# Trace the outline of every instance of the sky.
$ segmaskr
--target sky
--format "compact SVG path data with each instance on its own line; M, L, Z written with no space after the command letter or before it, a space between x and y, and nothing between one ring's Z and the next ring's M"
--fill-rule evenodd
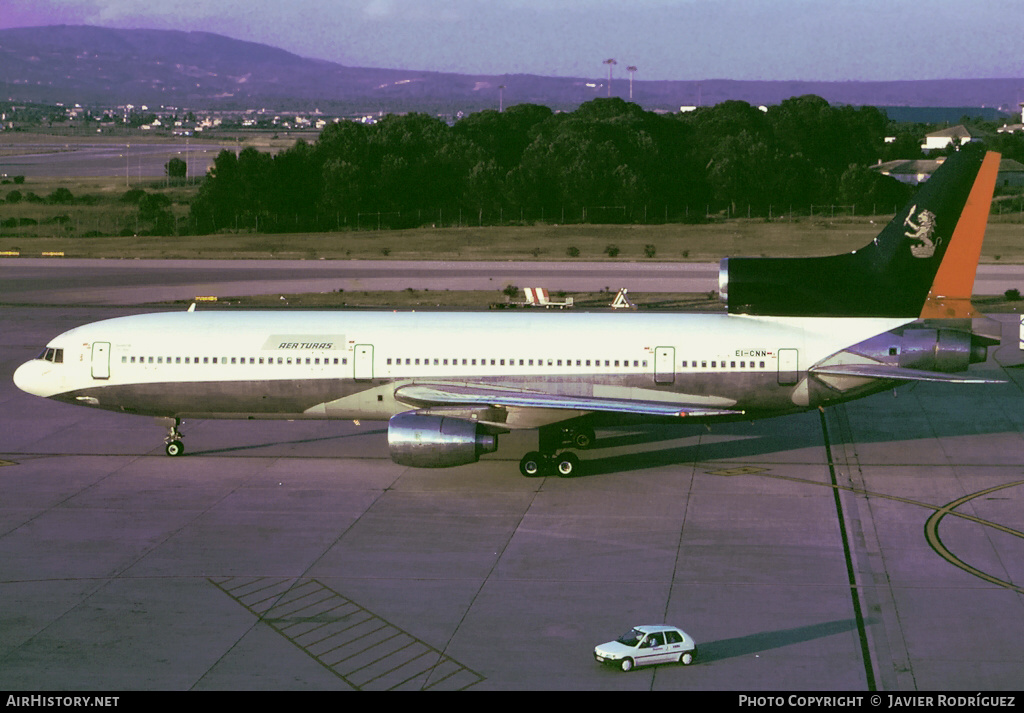
M697 80L710 79L836 81L1023 77L1024 59L1015 45L1024 34L1024 15L1011 0L675 0L275 0L196 0L189 2L150 0L0 0L0 28L62 24L130 28L200 30L275 46L305 57L323 59L346 65L496 75L526 73L550 76L607 77L606 59L615 58L614 76L627 77L627 66L636 66L636 80Z

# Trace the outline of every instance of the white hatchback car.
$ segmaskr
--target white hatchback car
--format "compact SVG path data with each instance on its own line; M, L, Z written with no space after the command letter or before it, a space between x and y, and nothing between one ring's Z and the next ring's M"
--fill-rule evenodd
M693 638L677 627L660 625L636 626L617 640L605 643L595 647L594 656L597 662L619 667L624 671L630 671L636 666L675 662L685 665L692 663L697 653L697 648Z

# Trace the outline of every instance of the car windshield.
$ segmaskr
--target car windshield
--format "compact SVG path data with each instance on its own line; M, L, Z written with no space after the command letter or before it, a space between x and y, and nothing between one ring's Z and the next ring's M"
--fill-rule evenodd
M618 638L617 641L625 646L636 647L643 638L644 634L636 629L632 629Z

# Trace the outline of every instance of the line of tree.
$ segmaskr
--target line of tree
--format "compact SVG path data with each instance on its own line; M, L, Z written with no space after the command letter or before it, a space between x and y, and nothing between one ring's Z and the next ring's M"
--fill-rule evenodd
M391 115L372 125L344 121L326 127L315 144L302 141L275 156L249 147L238 153L221 151L191 207L191 224L201 233L243 228L269 232L329 230L387 217L388 227L408 227L463 215L465 222L506 222L528 211L532 218L558 222L566 215L583 215L587 206L616 206L611 215L622 221L703 219L707 212L730 211L764 216L830 204L884 207L886 211L907 200L910 188L869 168L886 156L887 117L874 107L834 107L818 96L792 98L765 111L741 101L731 101L687 113L658 115L617 98L593 100L568 113L554 113L547 107L528 104L472 114L451 126L426 114Z

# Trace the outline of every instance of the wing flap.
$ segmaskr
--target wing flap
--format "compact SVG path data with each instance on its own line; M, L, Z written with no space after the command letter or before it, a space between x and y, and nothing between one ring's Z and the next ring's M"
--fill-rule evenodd
M744 411L660 401L624 399L557 394L543 392L507 389L485 385L465 384L412 384L396 388L395 399L419 408L444 405L487 405L494 406L605 412L674 417L696 417L742 415Z
M1006 383L1005 380L983 378L965 373L955 374L899 367L882 364L838 364L811 367L810 373L814 374L858 377L907 381L923 381L928 382L988 384L1001 383Z

